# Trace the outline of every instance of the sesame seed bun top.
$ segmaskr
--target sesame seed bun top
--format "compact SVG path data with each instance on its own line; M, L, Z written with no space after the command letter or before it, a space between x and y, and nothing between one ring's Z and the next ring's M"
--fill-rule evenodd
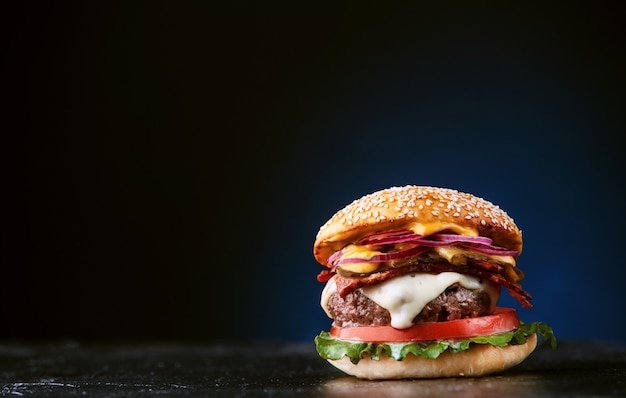
M366 195L354 201L336 213L319 229L314 245L314 256L319 263L326 265L328 258L335 252L369 234L380 231L395 230L422 225L447 225L454 227L474 229L479 235L491 238L494 244L521 253L522 247L522 236L513 219L497 206L486 200L473 195L446 188L410 185L401 187L392 187Z

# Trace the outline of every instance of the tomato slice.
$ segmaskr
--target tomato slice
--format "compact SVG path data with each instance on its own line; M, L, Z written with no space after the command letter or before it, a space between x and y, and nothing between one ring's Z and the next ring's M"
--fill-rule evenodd
M380 326L338 327L332 326L329 334L337 339L370 342L374 343L391 342L405 342L432 341L450 339L461 339L485 335L499 334L513 330L521 326L515 309L498 307L493 314L475 318L469 318L450 321L417 324L405 329L399 329L389 326Z

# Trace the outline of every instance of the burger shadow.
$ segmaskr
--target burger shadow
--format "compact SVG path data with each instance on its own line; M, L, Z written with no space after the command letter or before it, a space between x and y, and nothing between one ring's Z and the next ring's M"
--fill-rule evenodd
M488 397L495 396L520 397L539 396L535 381L541 377L536 374L522 374L512 375L510 371L499 375L480 377L448 378L436 379L411 379L389 380L364 380L351 377L341 377L329 381L323 385L323 397L361 397L365 396L380 397L448 396L450 395L468 397Z
M382 397L448 396L463 397L494 397L589 396L619 396L626 391L626 348L615 349L605 355L598 355L597 346L587 344L584 348L575 342L567 342L554 352L545 342L540 344L532 356L517 366L504 371L486 376L430 379L364 380L353 377L341 376L327 381L322 384L323 397L361 397L365 396Z

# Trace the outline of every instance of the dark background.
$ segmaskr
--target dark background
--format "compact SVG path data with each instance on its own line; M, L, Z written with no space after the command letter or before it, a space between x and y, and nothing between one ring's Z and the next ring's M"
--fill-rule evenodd
M523 230L525 247L517 265L528 275L522 286L534 296L534 310L519 309L522 319L547 321L561 339L591 338L624 342L626 332L623 293L626 269L623 238L624 147L626 70L624 14L619 2L568 2L561 5L529 4L446 3L446 7L408 6L393 2L299 6L243 1L217 6L210 2L23 2L3 10L3 173L1 239L0 339L267 339L309 341L331 323L318 305L322 286L315 278L321 267L311 256L316 231L334 212L364 194L393 185L417 184L451 187L486 198L504 208ZM503 291L501 305L520 306Z

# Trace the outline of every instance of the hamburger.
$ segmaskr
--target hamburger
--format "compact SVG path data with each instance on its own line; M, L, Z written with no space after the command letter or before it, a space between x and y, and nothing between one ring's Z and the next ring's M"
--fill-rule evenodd
M325 267L316 278L324 284L320 305L332 321L330 330L321 332L314 340L320 356L347 374L365 379L430 378L484 375L505 370L522 362L536 349L538 333L556 348L556 340L551 328L543 322L525 324L519 320L515 309L497 306L501 291L505 290L525 308L532 308L531 295L522 289L520 282L525 276L517 266L517 260L522 251L522 234L512 218L495 204L473 195L446 188L410 185L385 189L361 197L337 212L319 230L315 240L313 253L316 260Z

